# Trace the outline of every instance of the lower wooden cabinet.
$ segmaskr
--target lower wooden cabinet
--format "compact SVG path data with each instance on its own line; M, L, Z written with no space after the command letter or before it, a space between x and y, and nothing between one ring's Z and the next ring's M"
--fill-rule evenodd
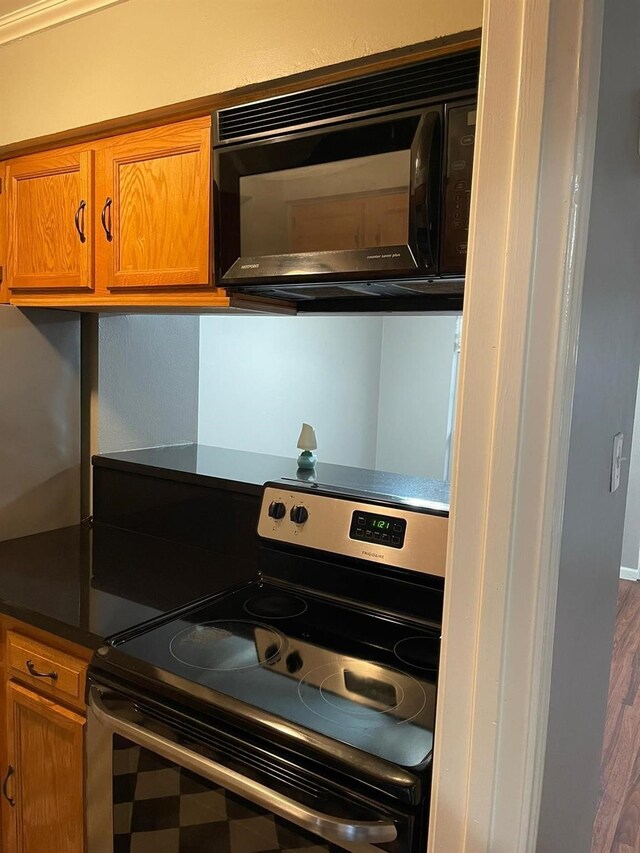
M0 672L3 684L0 690L0 792L2 827L0 853L85 853L85 728L84 681L91 652L8 617L0 617Z
M8 766L4 780L5 813L9 818L6 832L9 853L84 853L84 718L25 687L9 680L6 693L7 747Z

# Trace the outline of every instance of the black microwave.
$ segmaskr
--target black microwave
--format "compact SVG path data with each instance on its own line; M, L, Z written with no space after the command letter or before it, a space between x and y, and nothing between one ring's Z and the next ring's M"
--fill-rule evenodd
M216 282L231 291L324 306L339 299L387 298L462 293L466 261L476 116L477 50L429 62L223 110L214 116L213 166L216 233L214 237ZM400 72L401 81L389 77Z

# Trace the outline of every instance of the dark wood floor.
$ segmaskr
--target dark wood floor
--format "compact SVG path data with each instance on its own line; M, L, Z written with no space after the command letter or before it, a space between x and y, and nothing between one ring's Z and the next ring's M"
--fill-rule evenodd
M600 800L594 830L592 853L640 853L640 583L621 580L618 598L618 607L606 724L600 786Z

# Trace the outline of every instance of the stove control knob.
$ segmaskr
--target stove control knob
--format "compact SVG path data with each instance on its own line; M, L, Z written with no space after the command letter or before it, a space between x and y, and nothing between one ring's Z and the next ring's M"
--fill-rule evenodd
M298 651L294 651L286 656L286 665L287 671L291 674L298 672L303 666L303 659Z
M282 519L286 514L286 508L285 504L279 501L272 501L269 507L268 512L269 517L278 520Z
M295 506L291 509L290 516L291 520L297 524L303 524L307 521L308 517L308 510L303 506Z

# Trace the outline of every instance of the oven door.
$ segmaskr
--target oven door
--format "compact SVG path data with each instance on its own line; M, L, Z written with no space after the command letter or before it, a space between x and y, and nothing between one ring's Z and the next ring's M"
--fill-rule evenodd
M284 287L307 281L347 281L424 276L436 273L436 250L441 186L442 109L435 107L328 128L216 149L214 155L217 238L217 281L224 286L255 285L261 283Z
M308 849L310 853L326 850L370 851L407 849L399 840L407 831L400 822L335 794L303 783L295 791L295 798L278 790L258 779L255 770L239 771L237 760L224 764L212 758L212 750L195 747L173 724L148 715L126 696L91 682L89 690L87 738L87 813L88 853L254 853ZM272 783L279 773L274 766Z

